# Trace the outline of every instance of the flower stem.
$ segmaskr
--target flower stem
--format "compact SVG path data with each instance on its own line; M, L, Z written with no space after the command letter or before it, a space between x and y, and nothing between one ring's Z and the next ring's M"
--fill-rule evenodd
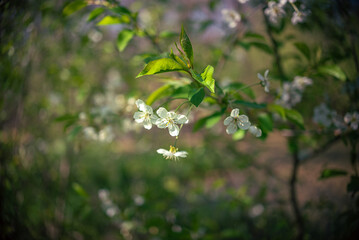
M178 106L175 111L176 113L184 104L189 103L191 102L188 100L186 101L185 101Z

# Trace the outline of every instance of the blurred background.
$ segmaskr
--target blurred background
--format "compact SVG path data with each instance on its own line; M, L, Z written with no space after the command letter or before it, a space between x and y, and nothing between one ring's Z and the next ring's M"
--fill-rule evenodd
M123 51L119 51L116 43L119 32L124 29L124 24L98 25L100 20L89 14L96 7L88 6L70 15L63 10L70 1L32 0L1 0L1 81L0 119L1 197L1 239L159 239L295 239L298 232L289 194L292 163L285 132L273 129L261 140L249 135L232 137L226 134L222 117L208 123L200 129L194 129L196 121L212 111L211 107L195 109L190 116L190 123L183 127L177 147L188 152L189 156L179 161L168 161L155 152L158 148L168 148L173 139L159 129L146 130L133 122L133 114L138 110L134 102L139 98L144 100L167 79L174 75L167 74L154 77L134 78L142 70L145 58L173 49L183 23L192 42L198 70L209 64L215 66L215 78L221 84L236 82L250 84L257 81L257 73L269 69L275 64L268 48L270 41L264 22L262 1L254 1L250 4L241 4L237 1L191 0L172 1L168 0L120 1L121 5L138 14L140 27L148 30L149 37L134 36ZM352 196L346 192L349 175L319 181L323 168L331 167L350 171L349 150L342 141L337 141L318 154L301 163L297 178L297 197L305 228L304 239L349 239L355 229L342 219L343 213L355 209ZM290 72L303 66L304 60L292 45L293 41L300 41L319 46L333 58L344 59L351 52L339 43L345 34L342 26L349 26L357 41L357 23L351 17L358 13L358 5L353 1L342 5L353 25L346 24L335 1L303 1L311 12L308 22L298 26L290 25L290 17L284 18L279 40L285 69ZM341 95L336 85L329 80L318 77L318 84L303 98L318 100L323 85L333 95L332 99L338 111L350 101ZM253 48L244 44L230 45L236 30L241 40L248 31L264 35L263 44ZM224 8L236 9L242 16L238 30L230 29L223 20L221 12ZM261 87L254 87L258 102L270 101L274 98L266 95ZM348 73L355 72L352 62L343 66ZM305 146L316 146L316 142L308 136ZM272 81L273 90L280 85L280 81ZM308 117L313 112L302 106ZM273 71L273 79L278 75L278 71ZM351 222L358 221L356 214Z

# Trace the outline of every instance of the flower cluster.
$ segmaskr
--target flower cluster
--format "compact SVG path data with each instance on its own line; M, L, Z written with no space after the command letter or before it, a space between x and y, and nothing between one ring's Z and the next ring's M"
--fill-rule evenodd
M345 114L344 118L344 122L348 125L354 130L357 130L358 129L359 121L359 114L358 112L354 112L350 113L349 112Z
M344 130L346 127L343 121L343 117L342 117L334 110L329 109L325 103L323 103L318 106L314 108L314 112L313 119L314 122L327 128L331 126L333 126L337 129Z
M277 100L277 104L282 105L282 106L287 108L291 108L300 102L301 102L302 98L302 94L307 86L312 85L313 82L311 78L306 77L296 76L293 81L294 82L287 82L283 84L283 86L280 99Z
M118 208L112 201L110 197L109 191L106 189L100 189L98 192L98 196L101 202L102 207L105 212L107 216L112 218L119 214L120 212Z
M235 11L231 9L222 9L221 13L224 21L225 21L230 28L235 28L241 20L241 16Z
M287 4L288 3L291 5L294 10L291 20L292 24L295 25L299 23L303 22L309 13L308 11L304 10L304 6L302 5L300 11L298 8L295 4L296 0L280 0L279 2L271 1L268 2L268 7L264 10L265 13L268 17L270 21L271 22L275 24L278 23L278 20L285 16L285 12L284 8Z
M188 123L188 118L184 115L178 114L172 111L168 112L165 108L161 107L156 111L158 116L155 115L151 106L146 105L142 100L139 99L135 102L140 112L136 112L133 117L137 123L143 124L145 129L151 129L153 124L160 128L168 128L170 136L178 136L180 131L178 124L182 125Z
M137 108L138 106L139 111L134 113L134 120L138 123L143 124L144 128L148 130L151 129L153 124L162 129L164 128L168 128L169 133L171 136L178 137L181 127L178 125L188 124L188 118L184 115L171 111L167 111L165 108L161 107L156 111L156 114L154 114L152 107L145 104L142 100L138 99L136 102ZM187 157L187 151L178 151L178 148L170 146L170 150L160 149L157 150L157 153L161 154L167 159L174 160L178 160L180 157L183 158Z
M239 110L240 109L236 108L234 109L233 109L229 117L227 117L224 121L224 125L228 127L227 128L226 130L227 134L234 134L238 129L247 130L255 136L259 138L262 134L262 130L255 126L251 126L248 116L244 115L239 115Z

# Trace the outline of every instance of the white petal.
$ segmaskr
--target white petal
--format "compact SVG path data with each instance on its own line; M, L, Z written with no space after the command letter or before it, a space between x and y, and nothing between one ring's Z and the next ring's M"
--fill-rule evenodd
M267 69L264 74L264 78L268 79L267 78L269 72L269 69Z
M158 148L157 153L162 154L167 154L170 152L167 150L163 149L159 149Z
M258 137L261 137L262 133L262 130L258 128L257 134L254 136Z
M237 131L237 127L236 124L233 123L229 124L229 125L226 130L227 134L233 134Z
M153 114L153 111L151 106L145 105L145 111L143 112L149 112L147 113Z
M236 109L233 109L231 113L231 117L238 117L239 113L239 109L238 108L234 108Z
M143 122L144 126L144 128L149 130L150 129L152 128L152 123L150 118L146 118Z
M188 156L186 155L189 154L185 151L179 151L174 154L176 157L180 157L184 158Z
M168 121L165 119L157 119L155 124L156 124L158 128L166 128L167 126Z
M188 118L184 115L178 115L175 120L176 123L180 124L184 124L188 123Z
M145 112L146 110L146 104L140 99L139 98L136 102L136 104L139 110Z
M179 134L179 127L175 124L169 124L168 126L169 132L171 136L178 136Z
M230 124L230 123L234 121L235 120L231 117L227 117L224 121L224 125L226 126Z
M167 113L168 113L166 109L162 107L158 109L156 113L158 113L156 114L162 118L166 118L167 117Z
M264 81L264 80L263 76L259 73L257 73L257 77L262 81Z
M153 115L151 116L150 117L150 118L153 124L157 124L156 123L159 118L157 116Z
M134 118L137 123L142 123L144 121L144 117L145 113L141 112L137 112L134 114Z

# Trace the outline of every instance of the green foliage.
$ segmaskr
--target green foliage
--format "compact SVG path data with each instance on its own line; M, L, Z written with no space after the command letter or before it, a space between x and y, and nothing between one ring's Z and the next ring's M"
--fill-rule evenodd
M348 174L347 171L338 169L324 169L322 172L320 177L319 178L320 180L334 177L341 176L346 176Z
M136 78L147 75L160 74L158 73L171 72L176 71L185 70L179 63L174 60L170 58L164 58L160 59L154 60L148 63L145 67L136 77Z
M307 44L303 42L297 42L295 43L294 44L294 45L305 57L309 62L311 59L311 53L309 48Z
M189 93L188 97L189 101L197 107L200 105L203 100L205 96L205 92L203 87L202 87L198 89L192 89Z
M345 81L347 77L346 76L346 75L341 68L337 65L323 65L325 66L320 66L318 70L319 73L332 76L342 81Z
M123 29L119 34L117 40L117 46L120 52L122 52L126 47L133 37L134 36L134 32L133 31L128 29Z
M89 15L87 21L89 21L89 22L94 20L103 13L105 12L105 9L103 8L95 8Z
M192 66L193 68L193 52L192 45L189 38L186 33L183 26L182 25L180 37L180 42L181 46L189 61L191 67Z
M131 22L131 18L125 15L121 15L123 16L105 16L102 20L97 23L97 25L101 26L104 25L121 24L127 24Z
M63 10L63 14L67 16L72 14L77 11L78 11L87 6L87 2L83 0L74 0L76 1L71 1L68 5L67 4Z

